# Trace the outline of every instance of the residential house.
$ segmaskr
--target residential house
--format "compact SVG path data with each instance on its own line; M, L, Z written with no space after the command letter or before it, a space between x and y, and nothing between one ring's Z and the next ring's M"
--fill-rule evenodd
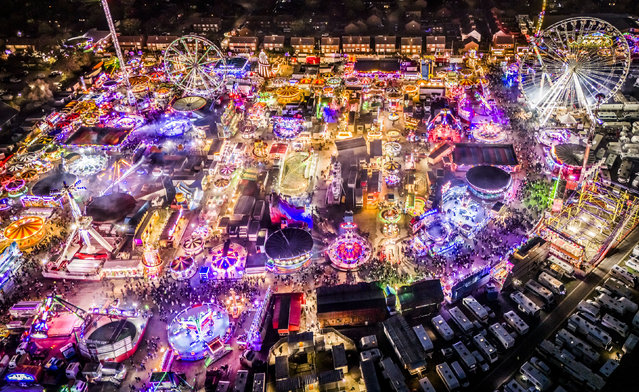
M193 31L200 33L219 32L221 28L221 19L217 17L210 16L208 17L201 17L197 18L193 24Z
M340 37L322 37L320 41L320 50L322 54L335 53L339 53L340 49Z
M5 45L6 50L12 52L19 52L34 51L36 48L36 39L27 37L11 37L6 40Z
M479 43L475 38L474 36L469 36L461 42L462 47L458 50L460 54L466 53L472 50L477 51L479 50Z
M283 32L287 33L291 32L291 24L299 18L297 18L291 15L285 15L287 14L283 15L277 15L274 20L275 24L278 28L282 29Z
M393 54L397 52L397 36L389 36L381 35L374 38L375 52L381 55Z
M422 51L422 37L400 37L400 53L404 56L421 55Z
M441 53L445 52L446 48L446 36L436 35L438 36L426 36L426 52L429 56L437 53Z
M410 21L404 25L404 31L409 34L417 34L421 33L421 23L415 20L411 20L413 21Z
M240 53L244 53L257 52L259 41L257 37L253 36L235 36L229 38L229 50L233 52Z
M262 46L264 50L278 52L283 50L284 48L285 37L282 35L268 35L263 37L263 41Z
M121 48L126 51L137 50L142 50L145 46L145 41L144 36L140 35L132 36L124 36L118 35L118 41Z
M309 54L315 51L315 37L291 37L290 42L291 46L295 52L300 53L305 53Z
M514 54L515 42L514 36L503 31L499 29L493 36L491 44L491 55L502 58L507 57Z
M462 41L466 40L469 37L473 37L477 42L481 42L481 34L478 29L473 16L469 14L467 22L462 24L460 28L461 37Z
M371 52L371 41L370 36L342 36L342 49L344 53L353 54L363 54Z
M160 36L155 35L151 36L148 36L146 42L146 46L148 50L155 51L162 51L166 49L172 42L179 38L178 36Z
M459 48L459 52L460 54L467 53L472 50L476 51L479 50L479 41L477 41L474 36L469 36L464 40L462 41L461 48Z

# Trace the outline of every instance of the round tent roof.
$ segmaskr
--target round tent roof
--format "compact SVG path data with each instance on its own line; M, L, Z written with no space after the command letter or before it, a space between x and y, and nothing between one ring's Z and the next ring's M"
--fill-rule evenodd
M507 172L495 166L475 166L468 170L466 174L466 179L470 186L484 190L500 190L507 187L509 184L512 176Z
M183 272L187 270L193 265L194 261L193 257L187 256L180 256L171 261L170 265L170 269L179 272Z
M121 220L135 208L136 202L133 196L126 193L113 193L95 198L86 206L86 215L91 216L95 222L116 222Z
M32 236L36 234L43 229L44 224L44 220L39 217L31 216L33 217L26 217L13 222L5 228L4 233L5 237L10 240L23 240Z
M200 109L205 106L207 102L204 98L197 96L187 96L176 100L172 105L173 109L178 111L185 112L195 111Z
M585 147L578 144L559 144L554 147L554 153L556 157L561 163L570 166L582 167L585 152ZM591 156L595 156L592 153Z
M284 228L273 233L268 237L265 246L266 254L272 259L288 259L298 257L311 251L313 246L313 240L311 234L303 229L295 228Z
M64 183L68 184L72 184L76 182L77 178L75 175L68 173L61 172L57 172L47 176L43 178L39 181L32 187L31 192L34 196L50 196L52 192L56 190L60 190L64 185Z

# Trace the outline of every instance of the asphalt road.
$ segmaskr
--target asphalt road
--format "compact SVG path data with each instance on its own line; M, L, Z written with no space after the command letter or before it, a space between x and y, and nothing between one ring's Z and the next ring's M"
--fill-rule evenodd
M518 345L502 359L498 365L494 368L476 386L471 386L470 390L483 392L488 391L493 391L509 379L519 368L524 361L531 356L538 345L552 334L575 310L579 302L590 294L596 286L602 283L609 270L620 261L624 259L639 241L639 230L634 230L616 249L615 253L605 259L576 286L559 305L543 318L537 326L525 338L525 342Z

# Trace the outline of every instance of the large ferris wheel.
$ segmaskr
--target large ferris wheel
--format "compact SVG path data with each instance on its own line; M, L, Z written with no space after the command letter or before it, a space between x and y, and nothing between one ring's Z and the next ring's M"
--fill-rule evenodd
M610 99L621 87L627 76L631 60L628 44L621 32L609 23L600 19L585 17L578 17L564 20L554 24L532 37L529 51L520 58L519 85L530 106L538 112L540 125L544 124L557 110L564 109L568 111L585 111L588 116L592 117L597 105Z
M183 90L186 95L196 95L209 97L218 93L223 89L227 75L226 60L219 48L210 41L198 36L188 35L174 40L164 52L164 65L166 73L170 81Z

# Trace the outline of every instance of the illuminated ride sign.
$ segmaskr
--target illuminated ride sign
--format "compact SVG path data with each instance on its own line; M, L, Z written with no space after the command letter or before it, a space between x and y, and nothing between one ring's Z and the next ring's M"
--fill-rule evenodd
M35 376L27 373L10 373L5 376L5 380L8 382L12 382L27 383L35 382Z

